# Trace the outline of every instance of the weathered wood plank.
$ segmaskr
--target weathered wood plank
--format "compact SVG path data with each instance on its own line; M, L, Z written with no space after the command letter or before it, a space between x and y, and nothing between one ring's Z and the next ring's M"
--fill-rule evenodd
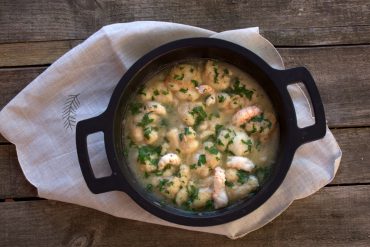
M285 48L279 50L287 67L303 66L308 68L311 72L317 84L324 104L328 125L331 127L370 126L370 107L365 107L370 105L370 62L369 58L370 54L370 46L341 47L302 48L290 49Z
M333 129L332 131L343 153L343 154L340 166L335 178L332 182L331 185L337 184L360 183L370 183L370 168L369 164L370 160L370 144L368 140L370 140L370 128L349 128L347 129Z
M29 68L24 68L2 69L0 71L0 110L17 94L24 88L34 79L46 69L46 67L33 67Z
M19 1L1 0L0 29L0 43L16 42L79 39L84 39L104 25L119 22L125 22L141 20L156 20L182 23L218 31L241 28L252 26L259 26L268 39L276 45L291 45L348 44L370 43L370 3L366 0L348 1L344 0L332 1L306 1L302 0L272 1L268 0L236 1L217 0L213 1L163 1L136 0L132 1L109 1L105 0L93 1L76 0L72 1Z
M0 144L4 143L8 143L8 142L0 133Z
M339 170L335 179L331 184L334 185L360 183L370 183L370 166L368 165L370 158L370 145L368 141L370 138L370 128L359 128L351 129L340 129L332 130L343 152L343 158ZM25 179L22 173L17 159L14 145L0 145L0 199L4 198L31 197L37 196L36 192L33 188Z
M40 65L46 64L50 64L53 62L77 44L80 41L74 41L58 41L38 42L20 43L4 44L0 44L0 67L11 66Z
M15 147L14 145L0 145L0 199L9 198L13 198L28 197L37 196L36 190L26 179L24 175L18 162Z
M279 48L287 67L302 66L306 66L312 73L318 85L323 99L329 126L334 127L370 126L370 107L362 107L370 104L370 99L369 95L370 89L370 72L368 68L370 67L370 45L359 46L350 46L303 48ZM0 70L0 103L0 109L26 85L45 69L45 67L40 68L28 68L6 69ZM8 53L7 48L14 51L11 56L12 64L29 65L23 61L30 61L35 64L51 63L60 55L49 51L53 44L48 44L43 47L47 50L41 51L32 45L24 51L17 52L17 49L6 46L0 44L0 51ZM69 46L62 45L67 50ZM77 41L70 44L77 45ZM4 65L9 65L5 60ZM44 56L38 54L50 54Z
M238 240L231 240L222 236L188 231L116 218L91 209L53 201L42 201L10 202L0 203L0 224L3 228L2 233L2 245L7 246L29 245L34 246L122 246L122 244L129 246L212 246L216 241L218 246L336 246L370 246L370 240L370 206L370 193L369 186L327 187L312 196L295 202L280 216L271 223L260 229Z

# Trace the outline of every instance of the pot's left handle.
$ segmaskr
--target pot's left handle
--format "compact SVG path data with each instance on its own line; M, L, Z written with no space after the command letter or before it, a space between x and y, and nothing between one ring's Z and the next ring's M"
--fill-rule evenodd
M81 121L78 122L76 128L76 142L78 158L81 170L87 185L91 192L96 194L111 191L117 189L117 180L114 172L109 177L96 178L93 172L89 157L88 151L87 140L87 136L93 133L102 131L105 135L104 123L104 119L103 114L99 116Z

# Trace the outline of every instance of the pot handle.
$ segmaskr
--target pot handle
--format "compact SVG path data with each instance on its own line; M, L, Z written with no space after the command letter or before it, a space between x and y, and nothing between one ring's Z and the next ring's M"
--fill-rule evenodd
M112 175L106 177L96 178L93 172L89 157L87 143L87 136L93 133L101 131L105 134L104 127L104 120L103 115L99 115L99 116L84 120L77 123L76 130L76 143L78 158L81 170L87 185L91 192L98 194L118 189L116 174L111 166L112 171Z
M320 139L324 137L326 133L326 122L323 104L317 87L313 78L310 72L304 67L298 67L280 71L280 80L286 91L288 85L300 82L304 84L308 92L314 112L315 117L315 124L302 128L297 127L294 132L296 132L296 136L298 143L303 144L312 141ZM292 106L294 110L295 111L294 106Z

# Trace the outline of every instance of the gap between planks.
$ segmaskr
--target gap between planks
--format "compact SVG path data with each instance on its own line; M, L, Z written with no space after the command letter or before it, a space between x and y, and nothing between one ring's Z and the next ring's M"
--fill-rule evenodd
M216 242L220 246L273 246L369 246L370 240L370 207L370 193L369 186L354 186L352 187L336 187L324 188L307 198L297 200L285 211L270 223L238 240L230 240L223 236L184 230L114 217L95 210L71 204L47 200L10 203L0 203L0 225L5 226L2 231L2 244L6 246L17 246L26 242L29 245L34 246L92 246L122 246L122 242L129 246L135 247L156 246L210 246Z
M0 42L39 41L73 39L84 39L103 26L109 24L144 20L152 20L181 23L217 31L259 26L262 33L276 45L288 45L295 46L300 45L370 43L370 10L369 1L365 0L348 1L343 0L319 2L315 1L295 1L291 0L279 1L264 0L236 1L182 1L178 0L172 1L161 0L157 1L141 0L130 1L126 0L98 1L26 1L28 2L14 0L2 2L2 15L0 15Z

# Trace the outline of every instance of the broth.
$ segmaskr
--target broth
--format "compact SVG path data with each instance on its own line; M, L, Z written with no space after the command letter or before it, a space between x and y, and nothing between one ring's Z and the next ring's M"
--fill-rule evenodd
M276 158L279 140L279 127L274 109L269 98L262 88L251 76L232 65L220 61L204 59L196 59L174 64L163 69L149 79L132 98L123 121L125 150L130 167L141 184L149 191L165 202L186 210L212 210L225 207L239 200L253 195L264 183Z

